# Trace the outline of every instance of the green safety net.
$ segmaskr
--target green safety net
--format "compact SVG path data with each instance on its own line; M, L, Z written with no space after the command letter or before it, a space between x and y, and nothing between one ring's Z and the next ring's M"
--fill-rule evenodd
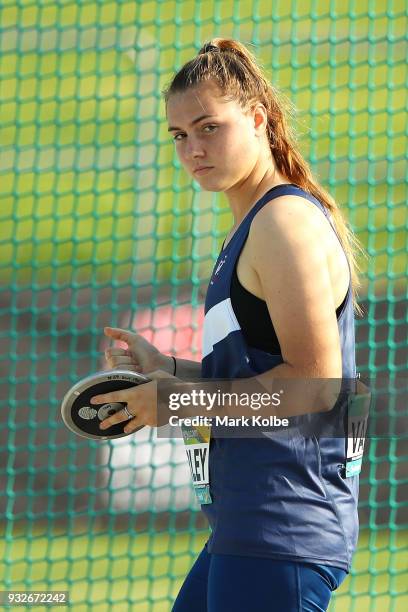
M363 282L359 299L365 313L357 322L357 362L361 376L395 376L406 371L407 196L406 191L407 13L405 0L326 0L236 0L115 0L3 0L0 9L0 135L0 244L1 424L1 590L68 591L73 609L168 611L185 575L209 534L194 497L181 441L158 439L151 429L114 442L97 443L76 436L65 428L58 409L65 391L81 377L103 368L104 324L137 329L166 353L199 360L203 299L210 270L232 218L223 194L202 192L179 165L167 127L161 91L176 70L214 36L234 37L251 47L272 80L298 107L297 130L303 151L318 178L338 202L370 257L361 260ZM360 503L361 534L352 573L334 597L330 610L408 610L407 577L408 540L407 447L402 436L369 439L362 473Z

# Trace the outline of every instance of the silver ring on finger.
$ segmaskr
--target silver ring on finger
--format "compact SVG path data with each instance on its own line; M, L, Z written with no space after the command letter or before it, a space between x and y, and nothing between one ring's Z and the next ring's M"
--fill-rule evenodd
M123 409L128 418L128 419L132 419L134 416L134 415L130 413L127 407L128 406L124 406L124 408Z

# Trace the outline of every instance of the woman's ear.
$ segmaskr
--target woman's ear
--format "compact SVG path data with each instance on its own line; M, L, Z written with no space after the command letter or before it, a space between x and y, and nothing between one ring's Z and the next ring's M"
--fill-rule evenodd
M254 105L252 110L253 122L254 129L257 137L265 135L267 124L267 112L264 105L259 102Z

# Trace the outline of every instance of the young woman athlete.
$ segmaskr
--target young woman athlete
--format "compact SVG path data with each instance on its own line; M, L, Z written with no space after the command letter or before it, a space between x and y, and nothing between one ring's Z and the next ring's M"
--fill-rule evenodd
M299 151L288 121L283 97L269 83L247 47L233 39L214 39L178 72L164 92L169 131L173 134L177 155L187 172L207 191L225 193L235 222L222 247L206 296L202 363L165 356L136 333L106 327L107 336L127 343L128 349L111 348L107 353L109 367L134 367L155 379L177 373L178 379L275 377L280 378L352 378L356 377L354 327L357 279L355 255L357 243L332 197L319 185ZM358 532L357 504L359 476L345 477L345 440L298 436L284 440L267 436L260 439L211 439L209 465L211 502L201 505L211 525L211 535L189 573L174 604L173 612L284 612L327 610L332 591L341 584L350 568ZM154 426L155 389L155 381L136 388L96 397L94 402L125 401L132 416L124 429L129 432L144 424ZM123 411L105 420L103 427L129 419Z

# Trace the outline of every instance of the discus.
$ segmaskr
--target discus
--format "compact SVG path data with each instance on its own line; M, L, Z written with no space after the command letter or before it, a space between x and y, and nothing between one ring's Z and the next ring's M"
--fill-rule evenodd
M103 431L98 427L102 421L127 406L126 402L107 403L100 405L90 403L91 397L128 388L151 381L148 377L136 372L118 369L98 372L84 378L72 386L66 394L61 403L61 416L66 426L74 433L82 437L101 441L118 438L130 435L143 428L144 424L128 434L124 430L125 422L115 424Z

